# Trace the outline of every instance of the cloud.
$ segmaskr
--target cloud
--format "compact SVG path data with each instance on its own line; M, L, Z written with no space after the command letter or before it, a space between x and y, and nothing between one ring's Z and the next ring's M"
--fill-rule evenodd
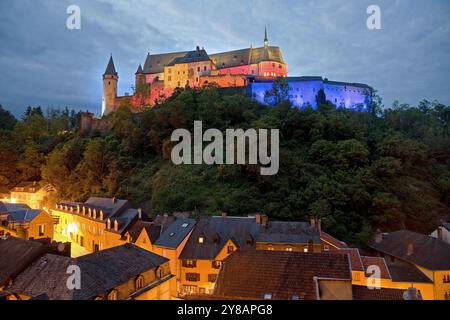
M78 109L88 109L99 114L101 109L101 79L109 54L113 53L119 76L119 93L129 92L134 80L134 72L149 51L154 53L193 49L197 45L204 46L209 53L262 45L264 25L268 27L270 43L281 47L289 66L290 76L319 75L335 80L367 83L378 89L388 106L395 100L415 104L425 98L450 104L450 94L448 87L450 68L450 23L448 19L450 4L447 0L424 1L392 0L377 0L382 12L382 31L369 31L366 27L366 9L373 1L319 0L236 0L218 1L196 0L132 0L50 0L38 2L30 0L1 0L0 8L0 103L18 115L29 105L72 107ZM75 3L81 7L82 29L71 31L66 28L66 7Z

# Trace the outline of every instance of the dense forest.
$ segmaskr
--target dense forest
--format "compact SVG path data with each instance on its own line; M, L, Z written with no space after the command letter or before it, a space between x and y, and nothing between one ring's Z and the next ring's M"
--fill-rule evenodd
M329 103L322 103L316 111L310 108L299 110L282 99L274 106L264 106L241 95L226 95L213 87L200 90L191 89L180 92L160 105L139 114L132 114L126 103L111 116L112 129L108 132L81 133L79 129L79 114L66 109L42 111L40 107L30 107L19 121L0 106L0 189L10 188L22 181L36 180L54 185L58 192L57 199L84 201L90 196L105 196L129 199L135 206L142 206L152 214L191 210L197 214L214 214L225 212L231 215L245 215L257 212L267 213L273 219L294 220L305 220L312 216L321 217L324 229L339 238L352 243L365 243L376 229L387 231L405 228L420 232L429 232L443 219L449 218L450 194L450 107L436 102L423 101L416 107L395 103L390 108L381 107L381 99L375 100L373 112L367 113L338 109ZM280 128L280 170L276 176L261 176L256 165L202 165L174 166L169 159L174 142L169 141L174 128L186 128L192 132L194 120L203 120L203 129L254 128Z

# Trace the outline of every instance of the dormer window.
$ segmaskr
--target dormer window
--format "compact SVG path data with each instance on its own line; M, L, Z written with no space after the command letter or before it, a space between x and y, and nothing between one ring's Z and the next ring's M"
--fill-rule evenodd
M107 299L110 300L117 300L118 296L118 294L117 290L113 290L108 294Z
M246 239L246 244L250 246L251 245L253 244L253 237L250 235L248 235Z
M271 293L265 293L264 295L264 299L267 300L271 300L273 296Z
M144 286L144 278L141 274L140 276L138 276L135 282L136 291L142 289Z
M170 232L170 237L172 237L176 234L173 232L171 234Z
M189 224L187 223L183 223L182 226L182 228L187 228Z

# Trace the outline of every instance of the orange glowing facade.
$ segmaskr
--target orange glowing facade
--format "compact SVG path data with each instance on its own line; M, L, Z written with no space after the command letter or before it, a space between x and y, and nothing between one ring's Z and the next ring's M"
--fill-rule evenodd
M288 69L280 48L275 46L269 46L268 37L265 31L264 46L257 48L252 47L244 49L214 54L208 54L204 48L197 47L196 50L180 52L159 54L148 54L143 67L140 65L135 75L135 91L133 95L119 97L117 93L118 77L112 57L103 76L103 97L102 114L106 115L112 112L126 102L130 105L134 112L140 112L143 108L150 107L172 95L175 89L188 87L196 88L208 85L215 85L222 88L247 86L248 76L270 79L288 76Z

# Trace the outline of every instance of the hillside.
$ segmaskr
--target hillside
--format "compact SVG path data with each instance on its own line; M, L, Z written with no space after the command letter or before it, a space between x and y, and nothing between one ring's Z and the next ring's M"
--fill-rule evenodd
M112 196L128 199L137 205L144 205L154 213L181 211L194 211L199 214L226 212L232 215L244 215L256 212L266 213L273 218L289 220L304 220L311 216L321 217L325 229L337 237L351 243L365 243L372 232L378 228L388 231L404 228L420 232L429 232L443 219L448 218L450 201L450 107L425 101L417 107L398 105L371 114L338 109L329 104L322 104L318 110L293 108L285 101L274 107L263 106L240 95L223 95L213 88L201 90L189 90L176 95L163 104L134 116L125 105L112 115L113 128L109 133L92 132L84 135L77 130L77 115L68 111L51 111L45 117L39 108L31 108L17 124L9 113L0 108L0 187L11 187L21 181L38 180L51 183L57 188L59 199L83 201L90 196ZM276 176L260 176L257 166L208 166L204 165L174 166L170 161L171 142L170 137L175 128L186 128L191 131L195 120L203 120L203 129L216 128L223 131L228 128L280 128L280 170Z

